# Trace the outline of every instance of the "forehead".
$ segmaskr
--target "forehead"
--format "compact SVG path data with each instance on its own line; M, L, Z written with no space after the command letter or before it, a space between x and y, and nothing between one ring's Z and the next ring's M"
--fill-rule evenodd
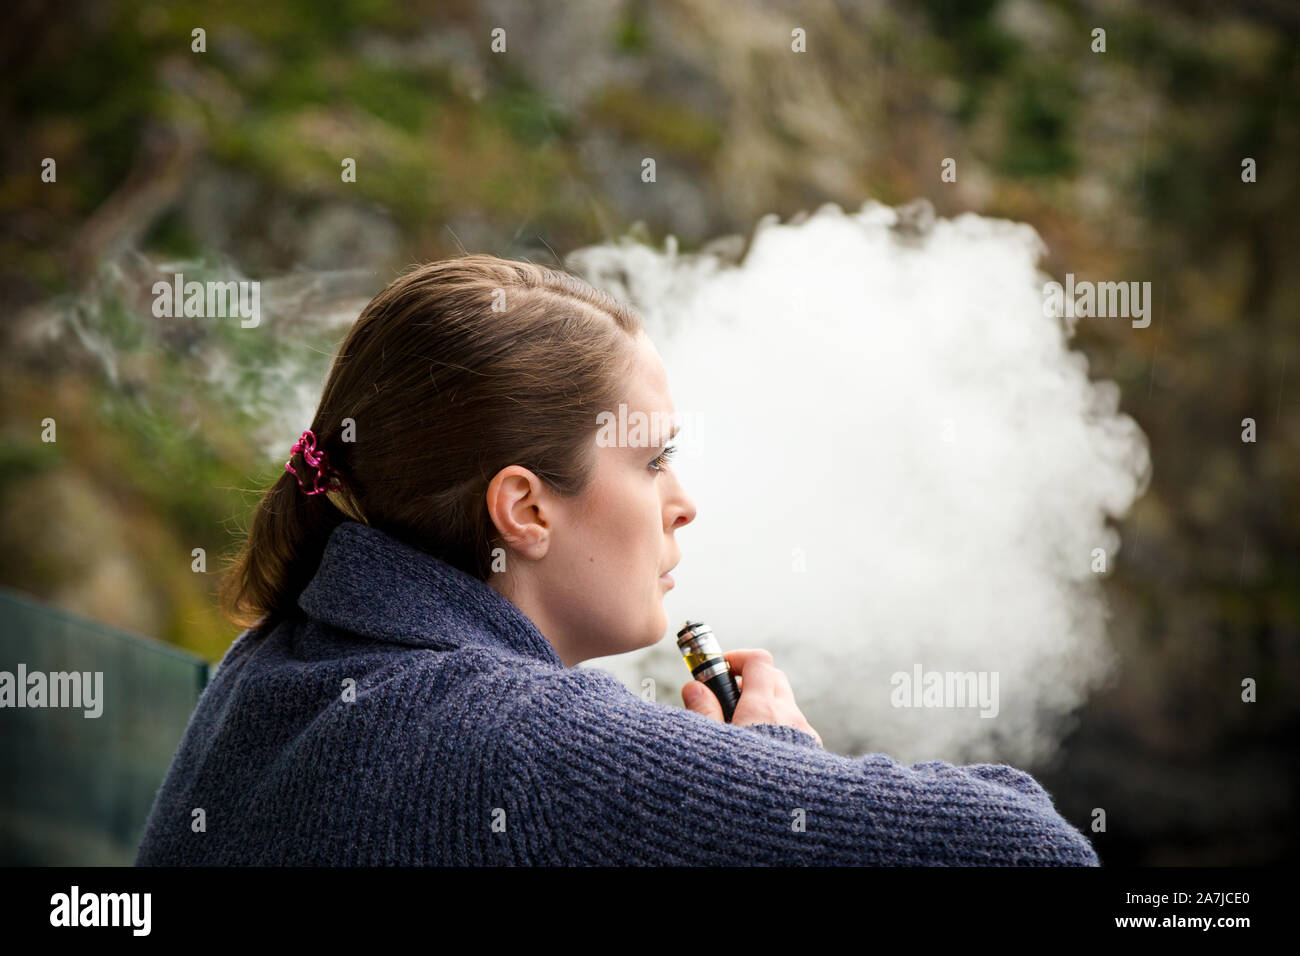
M629 443L632 448L662 445L677 426L676 412L673 404L663 363L649 338L643 334L638 337L633 356L625 376L622 402L626 404L626 414L640 413L650 430L640 433L633 431L628 435L642 434L644 440L637 444Z
M647 413L653 411L672 413L673 409L666 372L661 359L649 337L643 334L638 337L628 376L626 390L629 405Z

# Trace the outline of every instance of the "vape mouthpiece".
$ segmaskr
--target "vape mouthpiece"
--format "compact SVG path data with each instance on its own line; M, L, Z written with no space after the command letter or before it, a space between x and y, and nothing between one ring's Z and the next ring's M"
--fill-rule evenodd
M684 659L694 678L707 685L719 700L725 721L730 722L740 695L740 691L728 663L723 656L717 641L710 626L701 622L688 620L677 633L677 642Z

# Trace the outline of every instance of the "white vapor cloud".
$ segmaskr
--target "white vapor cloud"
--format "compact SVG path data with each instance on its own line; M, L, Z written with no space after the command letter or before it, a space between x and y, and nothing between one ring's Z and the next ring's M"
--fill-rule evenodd
M1132 418L1118 412L1118 386L1089 380L1084 355L1072 349L1064 322L1043 312L1042 242L1030 226L968 214L935 222L922 207L890 208L869 202L852 214L832 204L784 224L766 216L741 263L725 246L690 256L626 242L578 249L564 266L639 309L663 358L677 410L687 426L675 465L699 509L697 521L676 533L683 555L666 602L671 628L664 642L647 651L592 661L639 691L642 678L655 677L661 702L680 704L678 690L688 676L672 636L687 617L711 623L724 649L766 646L789 677L801 708L830 748L842 753L886 752L899 759L996 760L1031 764L1050 757L1072 713L1116 663L1107 640L1107 611L1092 553L1102 547L1112 574L1121 542L1107 519L1122 517L1151 479L1147 440ZM923 670L998 672L997 717L981 719L978 709L892 707L892 674Z

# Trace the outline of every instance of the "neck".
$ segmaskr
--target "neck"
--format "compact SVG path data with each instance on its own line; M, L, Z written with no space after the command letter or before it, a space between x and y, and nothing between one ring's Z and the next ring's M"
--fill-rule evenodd
M486 583L516 606L525 616L529 618L556 652L565 668L574 667L587 657L561 637L562 630L547 614L535 588L529 586L528 582L507 574L493 574Z

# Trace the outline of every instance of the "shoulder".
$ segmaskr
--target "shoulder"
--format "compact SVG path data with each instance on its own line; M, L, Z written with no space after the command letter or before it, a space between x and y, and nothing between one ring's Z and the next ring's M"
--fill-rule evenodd
M610 672L597 668L574 667L561 669L538 664L525 664L502 678L513 685L511 708L515 727L522 731L536 731L560 721L566 729L574 732L621 726L626 732L639 728L648 732L669 730L676 719L688 714L692 719L719 727L724 726L678 707L667 706L634 693Z
M724 752L797 764L808 756L834 758L818 746L814 755L805 742L774 733L712 720L690 710L636 694L610 672L597 668L551 668L540 666L522 668L501 680L513 683L509 705L508 748L524 767L541 764L556 768L568 765L581 754L598 755L601 761L649 760L663 770L676 761L682 770L698 769L696 764Z
M525 662L518 669L519 676L528 684L526 690L521 689L521 702L534 704L562 700L573 702L588 698L603 704L625 705L641 700L608 671L596 668L556 668L533 662Z

